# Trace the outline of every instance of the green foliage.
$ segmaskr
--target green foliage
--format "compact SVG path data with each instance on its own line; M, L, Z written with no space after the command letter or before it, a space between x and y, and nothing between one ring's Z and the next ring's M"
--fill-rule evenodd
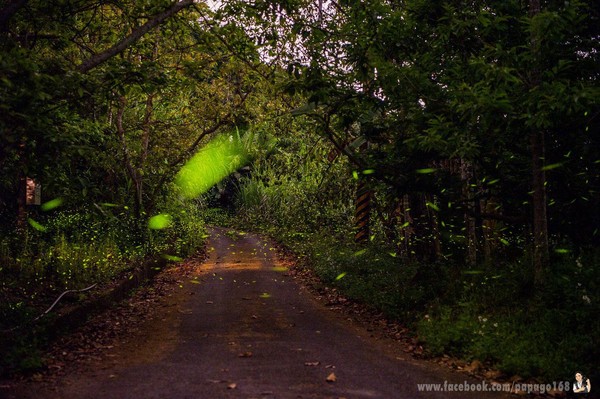
M193 255L204 246L207 237L204 220L200 211L195 202L187 204L179 204L175 207L169 207L165 208L166 211L171 210L170 216L172 223L168 228L153 235L149 242L152 244L151 249L153 253L158 253L174 255L178 257L183 258Z
M144 255L159 254L174 261L185 257L204 243L204 223L235 223L272 233L306 255L323 280L405 322L427 313L419 328L431 351L493 361L510 373L559 375L559 367L591 364L593 352L587 333L598 342L598 328L585 323L597 315L598 259L594 257L600 238L598 90L598 1L544 1L541 10L533 15L517 0L461 1L408 0L401 3L382 0L330 2L224 0L216 15L201 3L177 15L86 74L77 72L87 56L111 47L145 20L173 4L166 0L77 3L32 1L8 20L0 33L0 270L3 292L19 291L7 302L6 315L29 317L25 299L114 277ZM544 155L550 239L555 251L546 271L545 284L534 291L529 255L531 251L531 132L544 132L547 147ZM363 248L351 243L356 183L366 183L373 193L369 243ZM42 181L44 204L39 211L17 206L25 176ZM237 126L241 130L229 142L212 138ZM195 200L180 203L168 183L174 180L181 196Z
M133 224L118 218L104 219L93 213L79 212L63 212L43 217L44 230L33 228L28 235L29 240L24 243L4 242L13 259L5 264L4 272L17 276L21 279L30 279L42 284L42 287L53 284L56 289L81 287L91 281L103 281L120 273L127 266L127 262L135 259L143 255L143 248L137 245L133 233L129 228ZM120 214L126 219L126 214Z
M536 376L548 379L568 379L575 369L593 369L598 352L595 344L600 338L600 329L595 317L600 310L600 298L597 294L600 281L594 269L598 255L597 250L574 259L567 257L555 260L552 265L552 272L541 296L532 298L528 296L532 286L532 276L523 276L523 266L517 263L501 269L492 269L465 276L462 280L463 286L456 303L451 300L430 308L418 323L418 333L431 353L437 355L446 354L489 362L509 375L516 374L525 377Z
M159 225L160 229L149 229L142 240L137 222L127 207L113 206L88 210L80 209L76 212L66 210L47 215L41 219L45 227L43 231L32 228L27 233L27 242L20 243L5 237L0 240L0 292L0 331L9 330L15 327L22 328L30 325L39 332L38 337L45 337L43 319L31 323L64 290L81 288L119 278L132 269L144 258L159 255L172 261L179 261L195 253L204 246L207 237L203 221L194 202L165 205L162 216L170 222L166 225L161 218L152 222ZM23 339L12 340L9 348L0 343L0 375L5 371L30 371L42 366L41 353L44 343L35 341L27 334L22 334Z
M305 256L305 260L325 284L335 287L346 296L361 303L365 303L382 312L389 318L407 323L413 323L416 317L432 302L442 295L447 287L448 266L439 264L420 265L415 262L406 262L390 254L390 249L373 244L364 248L353 243L347 239L333 237L323 231L318 234L312 234L307 237L298 235L290 237L283 236L284 243Z
M288 229L292 232L303 232L319 230L327 225L345 232L351 225L353 187L345 160L338 159L331 162L327 161L327 155L331 148L317 136L311 133L301 123L292 125L297 131L296 141L286 137L279 137L275 149L264 157L258 157L251 166L251 175L241 180L238 189L237 203L239 223L257 227L272 227Z
M204 220L207 225L212 225L228 227L232 225L232 219L236 216L226 211L224 208L199 207L199 211L201 215L201 219Z
M4 367L10 366L11 370L18 370L25 373L39 370L43 365L43 354L40 348L43 344L41 342L31 341L29 337L22 336L23 338L18 339L13 346L3 353L4 357L0 362L0 374L4 374Z

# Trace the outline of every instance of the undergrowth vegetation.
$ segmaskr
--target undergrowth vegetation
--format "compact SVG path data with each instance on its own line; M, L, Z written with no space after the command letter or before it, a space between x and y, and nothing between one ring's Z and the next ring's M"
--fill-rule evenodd
M470 360L477 359L494 365L509 375L519 375L523 377L542 377L546 379L571 378L570 371L587 367L592 369L600 352L595 344L600 338L600 328L592 319L600 310L596 296L591 291L598 292L600 280L594 270L598 260L598 253L590 253L577 258L565 257L555 259L552 264L551 273L543 290L532 296L530 279L523 275L523 263L503 264L476 274L463 276L460 280L462 286L456 296L430 307L418 316L416 327L428 350L435 355L449 354Z
M199 216L195 203L166 206L170 212L170 225L168 229L152 230L145 226L140 226L131 215L127 207L113 206L99 208L58 211L39 217L33 227L29 225L22 241L7 235L0 244L0 331L3 338L10 338L11 345L7 348L1 345L0 372L34 370L42 366L41 353L47 334L29 335L33 331L44 331L47 319L52 319L52 314L38 320L43 311L65 290L76 290L96 284L102 285L116 279L124 278L146 259L159 256L176 261L191 255L203 246L207 237L203 220Z
M162 254L184 257L200 247L206 237L203 223L193 207L172 212L171 228L163 230L150 230L145 226L138 226L125 207L109 214L106 210L100 213L89 210L66 211L40 218L36 228L28 227L23 241L19 240L19 236L4 238L1 245L2 249L0 273L7 277L3 280L27 281L60 289L76 289L92 282L101 282L114 277L131 267L138 261L148 256Z
M374 240L366 246L358 246L352 241L352 237L336 235L325 225L320 230L290 233L283 228L267 227L263 229L299 255L303 264L313 269L324 283L337 288L346 296L383 312L388 318L405 323L425 346L426 352L434 356L450 355L467 361L478 360L510 376L535 377L548 380L572 378L572 371L584 368L592 369L600 353L595 343L600 341L600 327L594 321L600 310L595 292L600 288L600 280L594 271L598 255L589 254L576 259L566 257L554 260L552 273L543 292L533 297L531 277L524 273L526 259L466 273L461 265L450 262L421 263L399 258L392 248Z
M483 361L509 374L551 379L571 378L576 368L600 382L597 365L600 337L600 115L598 75L599 2L588 0L441 2L431 0L314 2L308 1L118 1L12 1L0 10L0 309L0 331L29 322L60 292L114 279L150 255L180 260L204 243L204 223L232 224L269 233L298 253L323 281L407 324L433 355L446 354ZM20 350L34 352L24 343L13 350L12 362L22 358ZM180 205L170 196L179 196L193 202ZM21 362L24 368L38 364L35 359ZM43 199L53 205L36 208Z
M593 370L594 363L600 353L595 342L600 342L600 326L595 320L600 312L599 302L600 278L597 269L599 252L593 249L583 249L576 255L571 251L558 251L552 256L544 286L535 291L530 255L525 251L503 252L507 255L473 265L466 264L458 255L467 249L464 237L453 237L448 256L435 260L419 259L414 253L402 252L403 241L390 242L384 218L379 217L385 210L385 193L375 193L369 240L357 244L354 240L354 198L356 183L348 163L339 160L328 164L321 148L321 159L283 152L279 152L270 159L271 166L257 165L250 176L240 182L236 203L237 214L228 222L246 229L260 230L269 234L296 253L303 264L315 271L323 283L337 288L347 297L366 304L390 318L406 324L425 347L426 353L433 356L449 355L469 361L478 360L489 366L500 370L507 378L516 375L547 380L570 380L575 369ZM321 176L336 168L337 178L328 181ZM318 155L319 147L311 149Z

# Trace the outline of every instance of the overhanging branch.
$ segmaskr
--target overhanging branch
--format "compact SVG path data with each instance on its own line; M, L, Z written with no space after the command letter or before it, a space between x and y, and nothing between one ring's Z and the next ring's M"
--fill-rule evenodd
M194 0L183 0L175 3L168 9L158 14L141 26L135 29L126 37L111 47L100 53L94 55L82 63L78 68L79 72L85 73L125 50L127 48L134 43L151 30L167 19L174 15L183 9L194 4Z

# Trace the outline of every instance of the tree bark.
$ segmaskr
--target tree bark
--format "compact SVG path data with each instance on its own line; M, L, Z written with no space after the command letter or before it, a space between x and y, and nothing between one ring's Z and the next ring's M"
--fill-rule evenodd
M410 199L408 194L404 194L402 198L399 212L401 216L400 223L401 229L401 234L400 243L398 248L403 259L408 259L412 257L411 252L411 238L413 234L414 230L414 222L411 215L410 210Z
M9 21L21 8L27 4L28 0L13 0L8 3L5 7L0 10L0 31L5 31L7 27Z
M465 210L464 214L465 228L465 236L467 243L466 259L469 266L473 266L477 264L478 260L477 251L478 245L474 205L472 192L471 191L471 183L474 176L473 166L468 162L462 159L460 161L460 168L462 191L463 200L465 201Z
M148 154L150 135L152 115L153 115L153 104L154 94L148 94L144 118L142 128L142 141L140 158L138 167L136 171L138 190L137 188L136 195L137 207L140 211L140 216L144 208L143 193L143 181L144 171Z
M546 178L544 169L545 149L545 135L543 130L539 128L533 127L530 136L530 141L532 168L532 189L533 193L532 198L533 220L533 260L534 282L537 287L542 284L544 268L549 259L547 209ZM532 55L534 60L531 72L531 85L530 89L534 89L540 84L539 49L539 36L540 32L532 30L530 42ZM541 12L540 0L530 0L529 7L529 17L533 18Z
M137 172L132 163L125 136L125 129L123 123L123 117L127 102L125 97L121 96L119 99L119 105L116 116L116 122L117 132L122 148L124 165L127 171L127 174L133 183L135 192L134 203L134 213L136 220L139 220L141 215L141 206L140 202L141 196L141 188L140 179Z
M534 131L531 135L532 169L533 171L532 182L533 230L533 258L534 276L536 285L541 285L543 278L543 272L549 257L548 230L547 221L547 200L545 171L543 170L545 153L544 133L541 131Z
M94 55L83 62L78 68L79 72L86 73L99 65L123 51L138 40L149 31L157 26L165 20L174 15L183 9L194 4L194 0L183 0L173 4L166 10L158 14L141 26L137 27L126 37L111 47L104 51Z

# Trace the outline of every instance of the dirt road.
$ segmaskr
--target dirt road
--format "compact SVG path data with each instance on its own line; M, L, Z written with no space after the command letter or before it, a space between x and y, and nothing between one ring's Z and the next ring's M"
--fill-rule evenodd
M419 392L417 383L477 383L462 374L453 373L430 363L409 359L390 341L375 340L364 330L319 304L287 275L286 270L278 266L275 253L268 243L251 234L242 235L215 228L211 233L209 258L183 286L181 292L156 320L145 324L133 343L115 348L110 357L115 361L102 363L93 369L63 377L57 390L41 390L33 384L8 397L37 398L346 398L497 398L501 396L476 392Z

